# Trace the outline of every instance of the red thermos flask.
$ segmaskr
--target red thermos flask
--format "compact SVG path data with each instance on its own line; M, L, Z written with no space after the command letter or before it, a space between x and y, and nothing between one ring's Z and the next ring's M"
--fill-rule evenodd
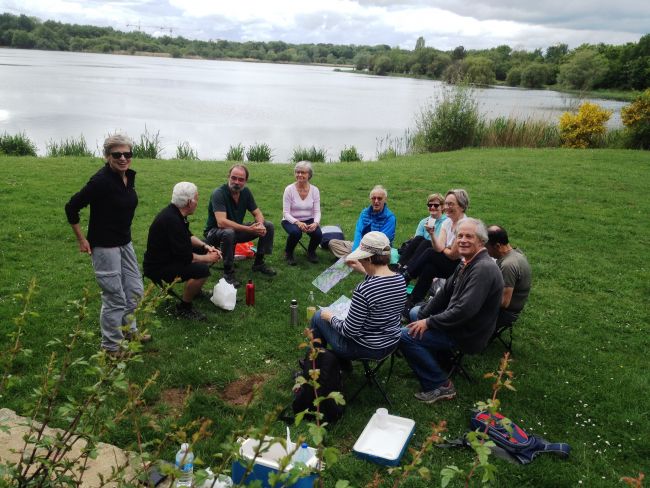
M249 279L247 284L246 285L246 305L250 306L254 306L255 302L255 286L252 280L253 279Z

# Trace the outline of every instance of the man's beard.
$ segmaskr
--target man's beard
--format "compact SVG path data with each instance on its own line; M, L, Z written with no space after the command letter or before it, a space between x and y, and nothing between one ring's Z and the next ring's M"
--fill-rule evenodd
M231 183L229 186L230 190L237 192L241 191L242 187L242 186L236 183Z

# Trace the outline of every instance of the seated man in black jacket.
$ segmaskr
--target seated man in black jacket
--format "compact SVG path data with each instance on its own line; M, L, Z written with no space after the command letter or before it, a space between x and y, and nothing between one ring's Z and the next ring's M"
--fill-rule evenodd
M445 285L418 313L418 320L409 324L402 331L400 347L407 361L420 381L422 391L414 395L419 400L428 404L455 397L456 391L446 372L442 369L434 357L433 352L458 349L467 353L477 353L483 350L494 331L503 291L504 284L501 272L484 247L488 237L486 227L479 219L465 218L458 223L457 240L460 255L463 259Z
M182 299L177 305L178 314L186 318L203 320L206 316L192 308L192 301L200 292L210 274L209 265L222 259L219 250L205 243L190 233L187 217L195 212L198 202L198 191L195 184L187 182L180 182L173 187L172 202L157 215L150 227L143 265L144 275L156 283L172 283L177 277L185 283Z

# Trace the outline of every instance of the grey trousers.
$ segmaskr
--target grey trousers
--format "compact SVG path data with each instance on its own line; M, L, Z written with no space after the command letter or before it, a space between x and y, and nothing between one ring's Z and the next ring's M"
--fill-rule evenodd
M352 252L352 248L353 242L349 241L336 239L331 239L328 244L330 251L338 258L346 256Z
M132 242L120 247L93 247L92 258L93 266L97 282L102 292L102 305L100 314L101 338L101 347L110 351L119 350L119 344L124 338L122 331L122 326L128 326L131 331L137 331L136 321L133 314L143 293L143 284Z

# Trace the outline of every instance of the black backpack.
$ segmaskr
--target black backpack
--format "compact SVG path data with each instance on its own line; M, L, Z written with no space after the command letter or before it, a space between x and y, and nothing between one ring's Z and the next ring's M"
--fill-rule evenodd
M316 368L320 370L320 374L318 379L319 387L317 393L319 397L325 397L332 392L342 392L342 386L340 366L339 360L335 354L329 350L325 349L320 349L316 359ZM316 397L313 386L308 384L304 384L294 391L294 399L291 405L294 415L304 411L315 412L316 410L313 403ZM328 399L320 403L320 411L324 416L323 420L331 424L335 423L342 415L344 410L342 405L338 405L333 399ZM313 364L311 360L307 358L300 362L303 378L310 379L309 370L313 368ZM313 415L306 414L306 418L313 418Z

